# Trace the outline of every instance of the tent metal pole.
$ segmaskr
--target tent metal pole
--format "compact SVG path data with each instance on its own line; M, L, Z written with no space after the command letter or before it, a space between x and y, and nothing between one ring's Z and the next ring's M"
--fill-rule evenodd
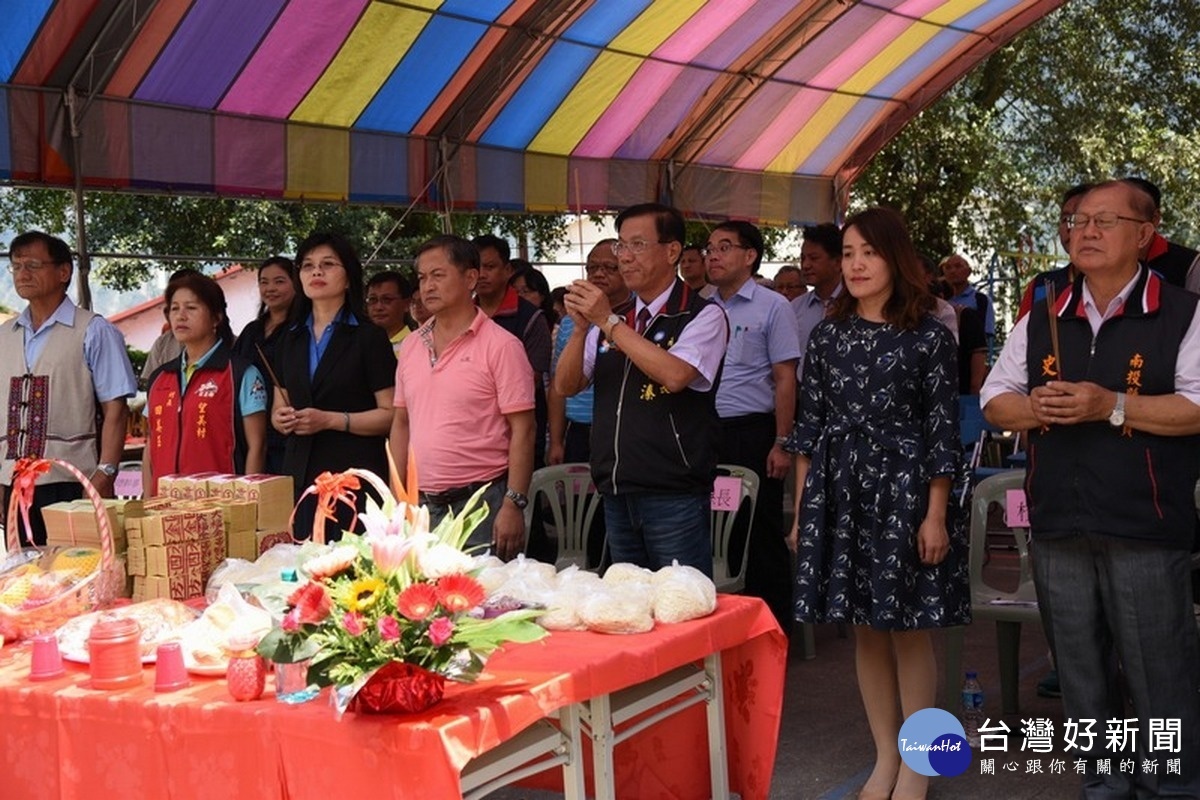
M73 87L68 86L63 100L68 113L71 142L73 186L73 203L75 215L76 247L78 254L77 277L76 285L77 305L87 310L92 310L92 298L89 281L90 273L90 258L88 254L83 181L81 133L77 116L78 98Z

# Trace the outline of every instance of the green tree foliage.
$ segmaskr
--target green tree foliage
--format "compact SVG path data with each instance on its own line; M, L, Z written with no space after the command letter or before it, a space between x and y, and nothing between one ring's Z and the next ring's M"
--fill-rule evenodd
M1065 189L1079 182L1137 175L1153 180L1163 190L1163 230L1169 238L1200 246L1200 18L1194 3L1181 0L1072 0L1010 43L929 107L873 160L852 188L852 209L883 202L906 213L919 248L937 259L963 246L978 259L1021 248L1054 253L1059 196ZM1025 261L1020 266L1032 271L1037 262Z
M233 199L89 192L85 204L89 253L145 255L141 258L95 258L94 274L103 285L124 291L140 286L157 270L171 271L187 263L169 256L259 261L275 254L291 254L309 232L322 230L338 231L355 243L363 260L374 255L377 263L368 264L368 272L384 268L381 260L410 258L420 242L443 232L442 216L418 211L405 215L403 209L333 204L237 200ZM465 237L494 232L517 243L515 250L538 258L567 241L564 217L553 215L453 214L449 220L452 231ZM42 229L73 242L75 238L72 194L55 189L16 189L0 193L0 222L13 230Z

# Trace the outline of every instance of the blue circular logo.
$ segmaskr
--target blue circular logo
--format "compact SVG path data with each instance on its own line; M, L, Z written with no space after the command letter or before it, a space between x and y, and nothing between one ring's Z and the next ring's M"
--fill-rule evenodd
M972 751L965 739L965 732L961 722L952 714L940 708L926 708L913 713L901 727L898 739L898 748L903 761L910 768L920 775L953 777L961 774L969 768L972 758Z

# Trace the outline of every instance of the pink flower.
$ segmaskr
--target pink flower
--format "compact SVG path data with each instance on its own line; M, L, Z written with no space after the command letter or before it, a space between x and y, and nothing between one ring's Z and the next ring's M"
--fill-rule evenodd
M298 631L300 627L299 615L297 609L293 609L285 614L281 622L281 627L284 632L291 633Z
M393 616L382 616L377 623L377 629L382 640L387 641L394 641L400 638L400 627L398 622Z
M376 566L384 576L390 576L396 573L403 565L405 560L413 546L414 541L407 537L399 535L375 536L369 539L373 558Z
M439 617L430 624L428 631L430 641L436 646L442 646L450 640L454 630L454 624L449 618L443 617Z
M348 612L344 614L342 622L344 629L352 636L358 637L365 631L366 627L365 621L362 615L354 612Z

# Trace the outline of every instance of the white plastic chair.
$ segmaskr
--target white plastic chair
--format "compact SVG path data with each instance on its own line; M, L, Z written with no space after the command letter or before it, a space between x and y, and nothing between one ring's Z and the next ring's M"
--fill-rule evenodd
M995 503L1005 508L1007 491L1024 489L1025 471L1011 470L984 479L975 487L971 506L969 567L973 621L992 620L996 622L1001 685L1001 710L1006 715L1018 714L1019 654L1021 627L1022 623L1041 623L1029 552L1029 529L1009 526L1014 538L1019 560L1018 584L1015 591L1006 591L986 583L983 576L989 507ZM960 703L958 681L962 675L962 653L965 627L961 626L946 630L946 684L944 697L947 709L956 710Z
M540 468L532 474L528 495L529 503L525 510L526 530L531 525L535 508L541 502L540 497L546 497L552 523L557 535L558 545L557 570L573 564L582 569L587 569L588 540L593 519L601 507L601 498L592 481L589 464L583 463L567 463Z
M713 579L718 592L736 593L744 589L747 559L750 540L749 531L753 524L756 510L760 480L754 471L744 467L728 464L718 464L717 474L741 478L741 491L738 504L732 511L712 510L711 515L712 549L713 553ZM749 502L749 517L747 521L747 533L737 573L732 573L729 548L737 512L745 501Z

